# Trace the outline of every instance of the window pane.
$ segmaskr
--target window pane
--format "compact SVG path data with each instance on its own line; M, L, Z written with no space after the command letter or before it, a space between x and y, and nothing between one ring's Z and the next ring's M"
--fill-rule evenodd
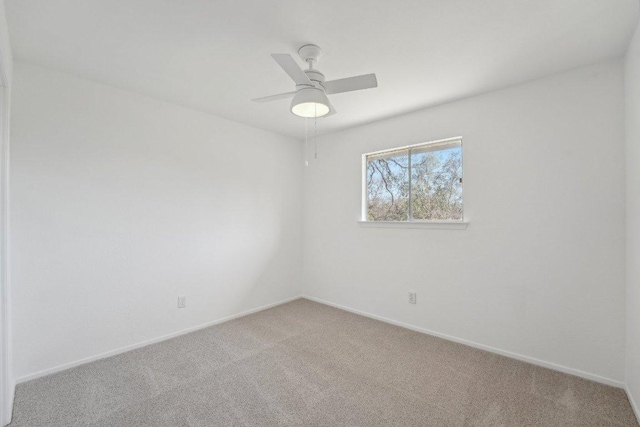
M367 157L367 220L374 221L406 221L408 217L409 195L409 178L408 149L389 153Z
M461 147L459 145L437 150L424 150L419 148L411 151L411 198L412 218L419 220L462 220L462 158Z

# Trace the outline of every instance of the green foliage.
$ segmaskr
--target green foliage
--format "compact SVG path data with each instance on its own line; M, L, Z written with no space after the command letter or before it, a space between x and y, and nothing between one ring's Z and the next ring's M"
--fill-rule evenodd
M437 151L404 151L391 156L371 158L367 163L367 219L372 221L438 220L462 220L462 161L460 146Z

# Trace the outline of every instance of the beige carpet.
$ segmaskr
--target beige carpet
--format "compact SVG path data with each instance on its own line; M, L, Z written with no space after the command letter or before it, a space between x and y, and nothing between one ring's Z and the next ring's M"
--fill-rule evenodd
M634 414L622 389L606 386L397 327L306 300L296 301L167 341L19 385L17 389L13 426L582 426L636 426Z

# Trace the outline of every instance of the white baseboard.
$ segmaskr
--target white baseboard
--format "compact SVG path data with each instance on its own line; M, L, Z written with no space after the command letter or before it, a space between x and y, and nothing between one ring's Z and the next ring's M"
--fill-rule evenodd
M390 319L337 304L307 295L301 296L306 299L331 306L360 315L402 327L422 333L483 350L539 366L558 371L608 385L625 389L625 383L615 380L568 367L526 356L459 338Z
M640 425L640 409L637 404L636 401L631 393L630 389L629 389L628 385L624 387L629 401L637 419L637 420Z
M222 323L283 304L302 298L300 295L280 301L245 311L210 322L169 334L123 347L103 353L78 360L34 373L21 377L16 380L16 384L18 384L72 368L81 365L129 351L176 337L205 328Z
M266 305L173 333L127 346L44 370L18 378L16 384L25 382L94 361L119 354L169 339L201 329L264 310L298 299L303 298L391 324L419 332L501 355L590 380L612 386L625 389L634 410L640 421L640 412L627 387L623 382L560 365L526 356L459 338L390 319L306 295L286 299L281 301ZM13 395L10 400L13 401Z

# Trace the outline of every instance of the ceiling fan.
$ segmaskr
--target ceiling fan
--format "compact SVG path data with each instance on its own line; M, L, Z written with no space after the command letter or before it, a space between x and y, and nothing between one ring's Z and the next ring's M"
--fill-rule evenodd
M335 110L329 101L327 95L378 87L375 73L328 81L325 81L324 75L313 67L318 61L322 53L321 49L315 45L309 44L301 47L298 51L299 56L308 64L308 70L302 70L290 54L275 54L271 55L284 71L289 75L296 85L295 91L254 99L255 102L266 102L293 97L291 108L292 113L300 117L313 118L335 114Z

